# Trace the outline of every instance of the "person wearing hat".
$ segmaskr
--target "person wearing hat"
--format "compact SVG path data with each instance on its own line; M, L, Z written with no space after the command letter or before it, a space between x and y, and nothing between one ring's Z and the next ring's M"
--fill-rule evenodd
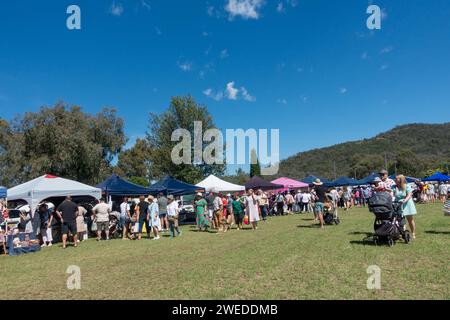
M316 216L318 219L320 223L320 228L324 228L324 221L323 217L324 209L324 205L326 198L326 191L327 191L320 179L316 179L313 183L313 190L315 191L316 195L316 200L314 209Z
M208 211L208 204L201 193L197 193L194 203L196 215L196 224L199 231L207 231L207 230L209 226Z
M178 221L179 215L179 206L177 200L176 202L173 195L169 195L168 197L167 195L167 213L168 217L169 227L171 234L171 238L177 237L175 235L181 236L181 232L179 229ZM175 233L176 230L176 234Z
M379 173L381 181L380 186L384 188L384 190L388 192L393 196L393 190L395 187L395 181L389 178L389 175L387 170L384 169L379 172Z

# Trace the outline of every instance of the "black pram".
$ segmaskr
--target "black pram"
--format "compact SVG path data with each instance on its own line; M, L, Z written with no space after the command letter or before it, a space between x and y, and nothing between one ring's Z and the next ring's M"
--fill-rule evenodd
M402 203L393 202L391 194L387 192L375 192L372 197L368 201L369 211L375 214L374 230L375 234L373 237L374 244L386 243L390 246L394 245L396 240L403 239L406 243L410 243L411 237L409 231L405 229L405 219L402 213Z

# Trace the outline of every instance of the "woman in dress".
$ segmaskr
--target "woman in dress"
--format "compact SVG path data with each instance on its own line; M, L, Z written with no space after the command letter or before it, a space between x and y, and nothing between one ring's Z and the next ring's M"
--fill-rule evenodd
M83 206L79 205L78 206L78 214L76 220L78 237L78 241L82 241L86 238L84 236L87 231L87 227L85 224L85 216L87 212L87 211Z
M394 191L395 201L402 203L403 214L407 219L412 237L414 239L416 238L415 235L416 228L414 220L414 216L417 212L412 196L412 191L413 191L411 187L407 185L406 179L404 175L398 175L396 178L396 188Z
M209 221L207 215L208 211L207 210L207 201L203 198L201 193L198 193L195 200L194 205L195 203L196 217L196 223L199 230L200 231L204 230L206 232L209 226Z
M259 210L259 204L257 196L254 193L253 189L249 189L248 192L248 196L246 197L246 201L247 213L249 217L249 221L251 222L253 230L257 230L257 223L260 219Z

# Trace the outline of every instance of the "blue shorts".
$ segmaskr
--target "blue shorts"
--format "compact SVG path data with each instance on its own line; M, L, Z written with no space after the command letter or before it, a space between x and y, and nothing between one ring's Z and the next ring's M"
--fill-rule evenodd
M317 214L323 214L324 210L324 204L321 202L316 202L315 205L314 212Z

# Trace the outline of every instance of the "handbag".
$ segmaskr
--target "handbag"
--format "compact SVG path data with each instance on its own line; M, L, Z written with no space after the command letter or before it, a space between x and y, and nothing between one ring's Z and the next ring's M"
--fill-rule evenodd
M244 223L245 225L249 225L249 217L250 216L246 215L244 217Z
M97 222L95 221L94 220L91 226L91 231L95 231L94 232L98 230L97 227Z

